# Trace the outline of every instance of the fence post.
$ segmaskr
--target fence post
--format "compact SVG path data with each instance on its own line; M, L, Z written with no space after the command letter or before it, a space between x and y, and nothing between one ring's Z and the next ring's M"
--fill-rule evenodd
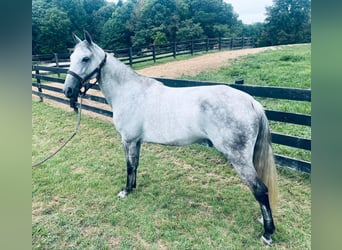
M132 66L133 65L133 61L132 54L133 54L132 47L130 47L129 50L129 65Z
M193 38L192 40L191 38L191 54L193 57L194 49Z
M219 50L221 50L221 49L222 43L221 45L222 41L220 36L219 38Z
M231 38L230 46L230 50L234 49L233 48L233 39L235 38Z
M242 35L242 49L244 49L244 37Z
M152 50L153 60L155 64L156 62L156 52L155 45L152 45Z
M55 59L56 67L59 67L59 60L58 55L59 54L55 53L54 54ZM57 73L58 77L60 77L60 73L59 72Z
M42 93L41 82L41 80L37 77L36 76L37 83L37 87L39 94L40 102L43 102L43 96L39 93ZM39 71L37 68L35 71L36 75L39 75Z
M174 59L176 59L177 49L177 43L175 42L174 41L173 54Z
M207 38L206 43L206 52L210 51L209 50L209 38Z
M59 62L58 55L59 54L55 53L54 54L55 59L56 67L59 67Z

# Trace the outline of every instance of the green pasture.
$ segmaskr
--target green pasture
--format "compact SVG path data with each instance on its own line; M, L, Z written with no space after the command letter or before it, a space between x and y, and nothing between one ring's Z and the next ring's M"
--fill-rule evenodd
M149 144L143 144L138 172L138 188L124 201L115 196L125 186L126 170L123 151L119 136L111 123L83 115L79 132L75 138L56 156L32 171L32 237L33 249L257 249L263 246L259 239L264 228L256 219L261 212L250 191L243 185L233 169L228 165L223 157L214 149L198 145L183 147L172 147ZM310 249L311 216L310 207L311 196L309 175L278 167L281 197L278 210L275 214L277 230L274 236L274 248L285 249ZM32 162L36 162L54 149L72 133L77 117L72 111L68 112L34 100L32 104Z
M127 199L120 199L116 196L125 185L126 177L125 159L120 137L111 122L83 115L79 132L71 142L56 156L32 171L32 249L219 249L265 249L260 240L263 229L262 225L256 220L260 213L259 207L251 193L222 156L215 149L198 145L179 147L164 146L146 143L142 145L140 164L138 171L137 188ZM273 237L273 249L311 249L311 182L310 175L278 167L280 198L278 209L274 214L277 229ZM55 149L73 132L77 117L71 109L67 111L36 101L32 101L32 163L36 162ZM286 130L286 132L310 137L310 131L296 131L304 128L282 128L276 124L272 124L272 129ZM279 53L287 48L261 53L254 58L272 53ZM233 63L237 66L250 58L246 57ZM290 47L289 55L295 54L298 47ZM310 113L310 107L304 107L305 113ZM309 46L303 46L300 50L308 50ZM288 104L288 108L292 110L294 105ZM277 148L281 153L284 148ZM244 76L246 84L248 78Z

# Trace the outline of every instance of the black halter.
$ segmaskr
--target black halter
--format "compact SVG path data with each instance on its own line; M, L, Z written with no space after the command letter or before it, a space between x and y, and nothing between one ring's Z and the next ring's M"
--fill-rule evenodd
M97 68L96 68L89 74L85 77L83 78L76 73L70 70L67 71L67 74L69 74L76 78L81 84L81 88L84 87L84 91L82 92L80 89L81 94L84 95L85 95L87 90L89 89L99 81L101 76L101 72L100 72L106 61L107 54L105 52L105 56L104 58ZM89 81L95 73L97 73L96 80L96 82L91 84L90 85Z

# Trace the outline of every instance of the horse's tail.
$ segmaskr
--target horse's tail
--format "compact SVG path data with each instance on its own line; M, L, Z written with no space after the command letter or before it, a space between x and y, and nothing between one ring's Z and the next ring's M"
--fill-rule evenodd
M274 211L276 208L278 197L277 174L271 141L271 135L269 126L268 121L263 110L261 116L259 123L259 130L254 150L253 159L254 166L258 174L258 175L267 187L268 188L269 200L271 208Z

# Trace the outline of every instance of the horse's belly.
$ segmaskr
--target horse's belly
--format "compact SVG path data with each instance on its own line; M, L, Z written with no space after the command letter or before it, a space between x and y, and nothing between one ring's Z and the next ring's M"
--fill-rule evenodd
M165 138L149 136L147 136L143 138L143 141L148 142L160 144L177 146L181 146L188 145L204 140L204 138L196 137L190 137L172 138Z
M172 121L168 124L162 122L159 126L154 126L144 127L143 137L143 141L161 144L182 146L180 145L188 145L199 141L205 138L199 127L194 126L194 124L187 126L173 126Z

